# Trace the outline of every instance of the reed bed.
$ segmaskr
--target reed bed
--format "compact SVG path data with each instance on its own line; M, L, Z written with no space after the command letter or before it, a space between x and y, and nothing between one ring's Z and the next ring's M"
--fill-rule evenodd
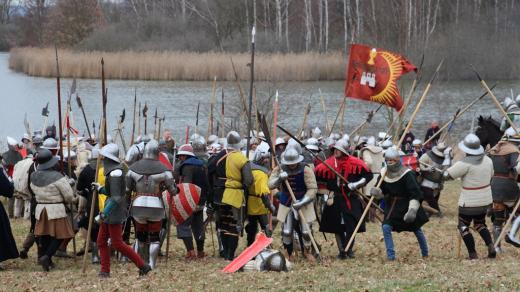
M172 51L155 51L137 52L133 51L111 52L92 51L88 52L78 52L70 50L59 50L59 57L60 73L62 77L75 78L100 78L100 59L104 57L105 65L105 76L109 79L144 80L175 80L198 81L212 80L216 76L218 80L228 81L236 79L230 61L232 57L239 79L247 81L250 77L248 63L250 63L250 53L223 53L213 52L203 53ZM345 75L345 58L341 52L334 52L325 54L311 53L291 53L285 54L279 53L267 54L259 53L255 55L255 79L263 81L303 81L326 80L343 80ZM46 77L56 77L55 51L50 48L14 48L10 53L9 66L12 70L33 76Z

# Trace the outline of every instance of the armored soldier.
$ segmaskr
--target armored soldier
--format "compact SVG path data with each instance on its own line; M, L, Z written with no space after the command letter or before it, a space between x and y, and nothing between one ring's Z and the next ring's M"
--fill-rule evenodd
M520 141L520 137L513 128L508 128L505 133L504 139L496 144L489 152L489 158L493 161L494 174L491 180L491 186L493 201L493 232L495 241L502 231L503 226L519 197L520 190L517 183L517 170L520 152L518 146ZM501 251L500 246L498 246L497 251Z
M470 226L473 221L474 228L480 235L484 241L488 249L488 257L492 258L496 257L496 253L490 233L486 225L485 218L488 209L492 203L492 189L490 185L494 172L492 160L484 154L484 150L480 143L479 138L473 134L468 134L457 146L465 153L465 157L446 170L444 173L444 179L461 179L462 188L458 203L458 210L459 214L458 223L458 229L467 248L470 260L478 258L475 246L475 242L470 230Z
M149 265L144 263L143 259L130 247L122 239L123 228L122 223L126 221L128 212L127 208L128 202L125 192L125 179L119 157L119 147L115 144L106 144L100 151L99 155L104 156L103 164L105 179L105 186L103 187L96 183L91 184L97 189L99 194L104 194L109 197L105 202L103 210L96 216L96 220L100 226L97 241L101 260L101 269L98 276L102 278L110 277L110 249L108 245L110 239L111 248L120 252L134 263L139 269L139 275L145 275L152 269Z
M160 250L160 246L161 238L165 236L166 230L161 229L163 219L166 218L166 210L162 194L166 189L172 196L176 194L176 188L172 172L168 169L158 160L159 150L159 146L157 140L150 140L146 145L144 149L143 158L131 165L126 176L126 191L128 196L135 192L131 204L130 214L134 220L136 235L136 241L135 246L141 255L146 255L148 252L148 262L151 268L155 268Z
M502 103L503 108L506 110L508 116L511 120L514 123L518 126L520 126L520 109L517 104L512 98L508 97L506 97L504 101ZM500 126L500 130L503 131L507 130L511 125L509 124L508 119L504 117L501 122Z
M316 220L316 216L312 203L315 198L317 191L317 185L314 173L310 167L303 162L304 158L295 147L289 145L282 155L281 165L274 168L269 179L269 189L280 189L279 199L280 203L277 215L278 222L283 222L282 227L282 239L285 250L290 258L293 252L293 236L295 231L299 234L300 242L303 246L304 254L309 261L316 261L311 252L311 229L310 224ZM306 222L302 222L298 215L294 210L303 212ZM295 196L296 202L293 201L288 189L286 180Z
M451 148L447 148L443 142L440 142L419 159L419 165L421 172L422 181L421 182L421 189L424 195L424 199L428 204L432 208L439 211L439 217L441 214L439 204L440 193L443 187L442 175L444 170L451 165Z

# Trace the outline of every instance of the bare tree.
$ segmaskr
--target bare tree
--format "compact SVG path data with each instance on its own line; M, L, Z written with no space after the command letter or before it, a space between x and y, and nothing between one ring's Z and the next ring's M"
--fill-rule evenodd
M11 8L11 0L0 0L0 24L4 24L9 22L10 18Z
M304 0L305 18L305 27L306 31L305 36L305 50L307 53L310 49L312 38L312 29L311 20L312 16L311 5L310 0Z
M282 23L281 4L281 0L275 0L276 14L276 22L277 24L276 29L277 29L276 33L277 37L277 41L280 42L282 38Z

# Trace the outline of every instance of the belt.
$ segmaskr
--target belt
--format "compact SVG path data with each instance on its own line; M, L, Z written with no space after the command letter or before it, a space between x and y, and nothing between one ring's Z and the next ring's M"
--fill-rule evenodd
M38 204L65 204L63 202L59 202L49 203L39 202L35 202Z
M144 196L157 197L162 197L162 194L148 193L136 193L135 196L136 197Z
M515 178L510 175L512 174L508 173L496 173L492 176L495 177L508 179L515 180Z
M461 187L465 190L478 190L486 188L490 186L490 184L487 184L487 185L476 187Z

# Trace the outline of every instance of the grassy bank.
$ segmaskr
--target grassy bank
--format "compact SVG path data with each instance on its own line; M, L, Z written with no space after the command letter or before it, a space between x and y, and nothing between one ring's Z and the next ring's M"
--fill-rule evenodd
M56 259L57 269L47 273L42 272L40 267L35 264L35 247L31 251L29 259L10 261L1 264L7 271L1 271L0 291L69 291L73 290L92 291L96 290L111 291L133 290L168 291L176 290L215 291L273 290L284 291L350 290L369 291L413 291L462 290L466 291L489 290L501 290L512 291L520 289L520 276L518 272L518 259L520 251L508 244L503 245L506 252L494 260L485 259L486 251L478 234L474 234L479 254L482 258L476 261L470 261L457 257L456 207L460 185L459 181L448 183L443 192L441 200L446 215L443 219L433 218L425 226L424 231L429 243L430 257L426 260L421 259L417 242L412 233L394 233L394 238L398 260L394 262L385 262L385 253L380 224L368 224L366 233L360 235L356 241L356 259L344 261L335 260L337 252L333 236L327 235L328 241L325 241L322 234L316 232L316 238L321 245L324 261L320 264L312 264L299 260L295 261L294 270L287 273L238 273L231 275L222 274L220 270L227 264L222 260L211 256L203 260L187 264L183 259L184 251L182 242L176 239L172 240L172 248L168 265L162 258L156 271L152 272L149 277L137 279L137 270L133 265L113 263L111 280L101 280L96 277L99 266L89 264L86 275L81 274L81 260ZM29 227L28 221L20 219L10 221L19 247L21 245ZM281 244L279 225L275 233L274 246L278 248ZM211 241L207 232L206 250L211 254ZM462 256L467 257L466 249L462 245ZM246 239L242 237L240 251Z
M89 78L100 78L100 59L104 57L106 79L156 80L180 80L199 81L212 80L216 76L218 80L224 81L235 80L230 58L233 58L238 76L243 80L249 80L249 68L250 54L175 52L171 51L163 52L152 51L144 52L127 51L123 52L76 52L68 50L59 50L60 72L62 77ZM311 53L289 54L256 54L255 59L255 79L266 81L303 81L326 80L344 80L345 58L340 52L326 54ZM10 51L9 66L12 70L33 76L46 77L52 77L56 75L55 53L53 49L23 48L17 48Z

